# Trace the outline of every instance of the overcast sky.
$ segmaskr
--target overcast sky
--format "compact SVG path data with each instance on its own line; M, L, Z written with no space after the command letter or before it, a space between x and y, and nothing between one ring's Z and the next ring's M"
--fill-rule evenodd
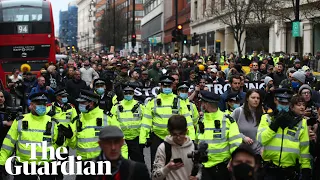
M68 8L68 3L74 0L51 0L53 11L54 18L55 30L57 31L59 28L59 12L60 10L64 11L62 10L67 10Z

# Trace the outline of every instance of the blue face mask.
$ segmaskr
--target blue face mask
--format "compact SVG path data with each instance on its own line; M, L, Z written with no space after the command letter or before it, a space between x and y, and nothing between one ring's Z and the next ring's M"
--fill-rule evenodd
M124 99L128 101L132 100L133 99L133 95L124 95Z
M163 88L163 92L164 94L168 94L172 93L172 88Z
M241 106L239 105L241 104L233 104L232 108L235 109Z
M44 105L36 105L36 109L35 110L36 114L39 114L37 115L42 116L46 114L46 106Z
M87 105L81 104L79 104L79 111L84 113L88 112L87 107Z
M63 97L61 100L62 103L64 104L68 102L68 98L67 97Z
M279 104L278 103L277 108L278 111L282 111L289 112L289 105L283 105Z
M104 88L97 88L96 90L97 94L101 95L104 94L105 90Z
M185 99L184 100L188 98L188 93L180 93L179 95L181 99Z
M300 85L298 82L291 82L292 88L294 89L298 89Z

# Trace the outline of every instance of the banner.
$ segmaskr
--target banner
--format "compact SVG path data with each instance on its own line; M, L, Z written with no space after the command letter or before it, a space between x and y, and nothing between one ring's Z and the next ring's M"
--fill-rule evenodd
M149 88L137 88L135 89L134 98L141 103L147 104L148 101L153 98L156 97L160 88L161 87L151 87ZM206 85L209 89L209 91L213 92L219 95L221 95L226 91L227 91L230 86L230 84L224 84L226 85L218 84L206 84ZM245 86L249 89L255 88L256 89L261 89L264 87L264 83L258 82L255 82L251 83L245 83ZM193 91L195 87L192 85L189 90L189 92L191 92Z

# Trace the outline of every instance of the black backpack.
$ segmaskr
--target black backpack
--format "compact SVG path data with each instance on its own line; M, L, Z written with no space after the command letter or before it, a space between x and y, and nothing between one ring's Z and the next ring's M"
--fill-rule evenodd
M164 141L165 149L165 156L166 154L165 158L166 156L165 165L166 165L170 162L172 155L172 148L171 144L167 143L169 142ZM195 150L196 148L197 150L197 144L194 142L193 142Z

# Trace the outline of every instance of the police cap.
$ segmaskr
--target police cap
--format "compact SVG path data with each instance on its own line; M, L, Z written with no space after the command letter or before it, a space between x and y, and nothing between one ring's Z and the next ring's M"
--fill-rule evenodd
M105 127L101 130L99 134L99 138L100 140L117 139L122 139L124 136L123 131L122 133L121 129L116 126L107 126Z
M100 78L96 79L95 79L93 83L95 85L93 86L102 85L106 85L106 83L104 79Z
M35 93L30 96L29 98L31 101L32 102L39 102L46 103L48 99L47 97L47 93L39 92L40 93Z
M235 92L231 92L233 93L229 93L227 96L227 100L226 98L227 101L231 100L238 101L241 99L239 95L239 93Z
M61 88L63 89L60 89L56 91L55 91L54 95L55 93L55 96L68 96L68 94L66 90L67 89Z
M178 84L178 90L183 89L187 89L188 90L190 86L189 83L188 83L185 81Z
M98 102L100 98L100 96L91 91L87 90L81 90L79 98L76 99L76 101L81 102L93 102L98 103Z
M284 88L279 88L274 91L276 99L281 102L285 102L285 103L289 102L292 97L294 93L290 89Z
M203 90L201 90L199 95L200 95L201 100L205 101L206 102L214 103L215 102L219 102L220 98L220 96L212 92L207 91Z
M172 77L170 76L164 76L160 78L160 83L163 85L170 85L176 80Z
M134 88L133 87L129 85L125 85L123 89L125 91L134 91Z

